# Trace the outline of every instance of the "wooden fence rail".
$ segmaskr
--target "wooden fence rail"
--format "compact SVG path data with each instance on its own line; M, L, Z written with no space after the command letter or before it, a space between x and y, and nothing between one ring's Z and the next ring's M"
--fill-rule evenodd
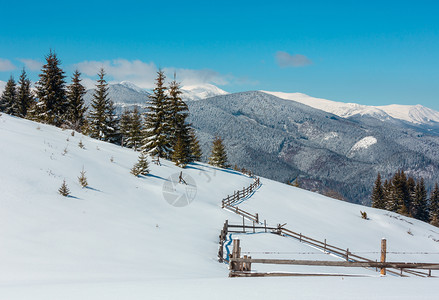
M244 217L257 223L259 223L259 217L258 213L252 214L233 205L235 204L255 191L255 190L260 184L260 179L256 176L253 183L249 187L245 187L241 190L235 191L233 195L229 195L224 199L222 201L222 208L226 209Z
M364 267L381 268L385 268L406 269L404 268L416 269L439 270L439 263L417 263L395 262L363 262L329 261L299 260L275 259L261 259L239 258L231 258L230 262L236 263L267 264L298 265L317 266L344 267Z
M278 259L253 259L250 257L245 256L241 259L240 255L241 253L240 240L233 240L233 250L229 261L230 277L250 277L254 276L259 277L264 276L308 276L313 275L317 276L319 274L276 273L257 273L254 275L251 272L251 264L271 264L294 265L319 266L338 267L359 267L380 269L385 271L388 268L400 270L399 274L395 272L390 272L404 277L403 271L410 272L406 269L410 269L411 274L424 277L431 277L431 270L439 270L439 263L419 263L403 262L369 261L353 261L349 260L345 261L326 261L304 260ZM428 270L428 273L413 270L413 269Z

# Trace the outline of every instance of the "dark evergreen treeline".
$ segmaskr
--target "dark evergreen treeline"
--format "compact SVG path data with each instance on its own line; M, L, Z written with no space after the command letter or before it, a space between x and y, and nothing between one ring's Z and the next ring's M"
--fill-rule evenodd
M43 66L36 85L36 91L32 93L31 84L24 69L17 84L12 76L8 81L5 89L0 98L0 111L15 116L29 119L43 123L76 130L97 139L125 146L149 155L158 163L160 158L170 159L177 165L183 167L192 162L200 159L202 155L200 145L194 131L186 120L189 114L188 107L181 97L180 85L175 78L166 87L166 78L163 71L158 71L155 86L148 105L148 111L143 117L136 107L133 111L125 111L120 118L115 113L114 103L110 98L108 92L108 84L105 78L105 70L101 69L98 73L98 78L90 107L86 107L84 100L86 89L81 83L81 73L76 70L72 76L71 84L67 86L65 74L61 67L61 62L54 51L50 51L45 58L46 62ZM139 174L146 174L144 162L145 158L142 154L139 159L142 165L142 169Z
M411 177L407 177L403 170L398 170L391 179L387 179L383 182L380 174L378 173L372 192L372 207L383 209L395 212L421 220L439 226L439 187L437 182L428 199L427 191L422 176L418 181Z

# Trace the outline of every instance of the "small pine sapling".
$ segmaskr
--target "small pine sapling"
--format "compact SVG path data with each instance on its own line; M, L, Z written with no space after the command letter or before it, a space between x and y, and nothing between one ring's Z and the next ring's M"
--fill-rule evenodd
M61 194L63 196L67 197L70 193L70 191L67 185L65 180L63 180L63 184L61 186L58 190L59 194Z
M110 160L113 164L114 160L114 157L112 156L110 158Z
M78 180L81 186L85 188L86 186L87 188L88 184L87 179L85 175L86 172L83 167L81 172L80 173L80 177L79 175Z
M149 174L149 165L146 157L144 153L142 151L139 156L139 160L138 161L133 167L131 170L131 173L136 176L142 175L146 176L145 175Z
M78 146L82 149L86 148L85 147L83 143L82 144L82 140L80 140L78 144Z

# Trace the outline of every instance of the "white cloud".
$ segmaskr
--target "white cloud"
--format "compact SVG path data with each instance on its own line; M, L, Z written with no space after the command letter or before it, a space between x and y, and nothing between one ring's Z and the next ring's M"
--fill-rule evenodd
M154 63L145 63L139 60L130 61L123 59L118 59L110 61L87 61L81 62L75 65L78 69L81 72L88 76L95 76L99 71L103 67L107 75L117 82L124 81L129 81L143 88L152 88L154 84L154 80L156 75L157 69Z
M229 84L230 76L224 76L213 70L207 69L196 70L192 69L170 68L164 68L165 73L168 78L173 78L174 71L177 76L177 81L181 82L182 85L195 85L209 83L217 85L225 85Z
M12 64L10 60L0 58L0 71L10 71L16 69L16 67Z
M154 82L157 75L158 68L153 62L147 63L137 60L130 61L125 59L115 59L117 60L105 61L86 61L78 63L74 67L87 76L95 78L100 68L103 67L109 78L108 82L114 82L129 81L142 88L150 89L154 87L155 82ZM176 72L177 80L183 85L195 85L209 83L219 85L227 85L233 77L222 75L213 70L207 69L202 69L200 70L166 67L163 69L168 80L172 80L174 72ZM88 87L91 82L91 78L84 78L83 84Z
M292 55L286 52L282 51L278 51L275 56L278 65L283 68L290 67L300 67L312 64L312 62L310 59L303 55L299 54Z
M36 71L40 70L43 64L40 62L36 60L30 59L20 59L21 62L24 63L25 67L31 71Z

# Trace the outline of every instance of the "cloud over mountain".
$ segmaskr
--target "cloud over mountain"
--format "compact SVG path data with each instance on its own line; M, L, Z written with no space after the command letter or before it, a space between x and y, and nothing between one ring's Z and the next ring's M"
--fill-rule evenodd
M283 67L281 68L292 67L300 67L312 64L312 62L310 59L303 55L299 54L292 55L286 52L282 51L278 51L275 56L278 66Z

